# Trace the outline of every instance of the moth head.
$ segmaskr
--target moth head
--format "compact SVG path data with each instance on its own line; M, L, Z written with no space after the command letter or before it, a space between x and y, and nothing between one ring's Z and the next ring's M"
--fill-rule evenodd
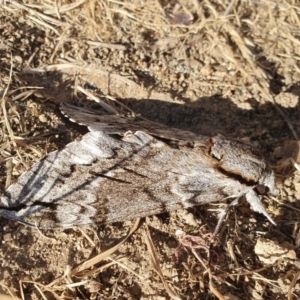
M267 169L261 177L257 186L256 185L256 189L260 195L268 195L275 196L279 194L279 190L276 185L274 172L272 170L268 169Z

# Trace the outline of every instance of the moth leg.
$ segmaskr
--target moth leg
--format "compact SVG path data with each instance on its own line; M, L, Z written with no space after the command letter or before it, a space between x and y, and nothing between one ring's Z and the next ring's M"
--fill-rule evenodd
M251 206L253 210L264 215L273 225L277 226L277 225L273 219L270 216L265 209L260 199L257 194L254 190L250 190L245 196L247 201Z
M225 219L229 214L232 208L232 207L236 206L239 202L239 199L241 198L238 197L230 203L228 207L225 209L220 209L222 208L216 209L209 209L209 211L214 211L218 212L218 222L213 234L213 238L214 237L219 233L221 225Z
M223 222L225 218L228 214L228 209L223 209L219 208L221 209L209 209L209 211L214 211L218 212L218 221L217 226L216 226L212 236L213 236L213 238L219 233L221 225Z

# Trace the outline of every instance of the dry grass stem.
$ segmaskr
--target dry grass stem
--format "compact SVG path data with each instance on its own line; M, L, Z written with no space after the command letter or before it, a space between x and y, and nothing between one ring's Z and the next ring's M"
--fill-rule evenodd
M97 246L96 245L92 240L85 232L85 231L80 228L78 228L84 237L88 240L89 244L93 247Z
M13 100L18 100L23 101L30 97L37 91L38 91L38 88L36 87L29 87L34 89L26 91L25 91L21 93L20 93L14 97L13 96ZM13 90L11 94L14 92ZM29 88L28 86L27 88Z
M10 159L7 159L6 164L7 174L5 186L6 190L11 184L12 171L13 169L12 158L8 158Z
M209 288L212 294L218 298L220 300L226 300L226 298L218 291L213 282L213 277L211 273L211 272L210 268L208 271L209 277Z
M85 270L79 273L76 273L76 278L84 278L96 276L98 274L116 264L116 263L114 260L113 262L107 263L99 267L91 269L92 270ZM60 277L59 280L56 280L50 283L49 286L53 286L60 280L62 279ZM107 257L106 260L111 258L109 257Z
M22 300L26 300L26 298L24 294L23 287L22 285L28 283L33 285L39 292L42 297L42 298L47 300L47 298L42 290L44 290L51 293L54 298L58 300L62 300L54 291L54 290L42 284L38 283L34 281L28 280L20 280L19 283L20 287L21 295Z
M60 14L71 11L72 10L78 7L84 3L86 1L84 0L79 0L73 3L62 5L58 8L58 13ZM44 14L49 15L53 14L51 15L57 14L57 9L47 9L49 10L44 10ZM40 7L43 8L45 7Z
M3 300L20 300L20 299L16 294L10 287L6 285L2 282L0 282L0 286L6 291L8 292L10 296L5 295L1 294L0 295L0 299L2 300L3 297Z
M35 22L37 25L41 25L51 30L55 33L56 33L56 35L60 36L60 32L59 31L55 29L55 27L42 20L39 19L33 16L28 16L28 18Z
M15 298L4 294L0 293L0 300L18 300L21 298Z
M77 273L79 273L89 268L102 261L108 257L116 251L117 251L120 246L126 242L131 235L135 232L139 225L140 220L139 219L137 220L125 239L124 239L119 243L113 247L102 253L83 263L79 266L74 269L70 272L70 276L74 275Z
M293 298L292 291L295 286L297 281L298 281L300 277L300 273L299 270L296 274L295 272L293 279L290 284L288 291L288 300L292 300ZM296 299L295 297L294 299Z
M114 258L108 257L107 259L112 261L113 262L127 271L133 274L140 279L140 280L145 281L145 278L144 278L130 268L124 264L117 260L112 259Z
M46 296L42 291L37 284L34 284L34 286L38 291L40 295L41 295L44 300L47 300L47 297Z
M87 41L86 43L91 46L92 46L92 49L103 47L103 48L107 48L119 50L126 50L126 46L119 44L114 44L98 42L91 41Z
M11 141L13 141L14 137L14 134L11 128L10 123L8 117L6 106L6 96L8 92L9 87L12 79L12 58L11 56L10 67L9 80L7 85L3 93L1 100L1 107L4 118L5 123L7 131Z
M227 243L227 250L228 250L227 252L229 253L230 257L234 263L235 265L236 270L240 269L240 265L239 264L234 250L233 245L231 240L230 239ZM237 283L239 280L239 276L237 276Z
M35 16L37 16L51 23L56 26L64 26L69 25L66 23L51 17L39 12L35 9L32 9L14 0L10 0L10 4L20 9L22 9L26 11ZM47 24L44 22L42 22L42 24ZM36 18L33 19L37 20ZM54 33L56 31L55 29ZM30 15L29 17L31 17Z
M297 208L291 205L284 203L276 198L275 197L271 197L271 199L279 204L292 210L300 213L300 209Z
M76 89L83 93L87 96L92 100L100 104L102 108L103 108L108 112L114 114L118 114L118 111L111 106L101 100L97 97L80 86L77 86Z
M157 257L155 248L153 244L149 230L147 226L144 227L146 228L143 233L146 244L150 255L152 266L159 276L166 290L166 291L171 298L175 300L181 300L182 298L175 292L173 288L171 288L164 277Z

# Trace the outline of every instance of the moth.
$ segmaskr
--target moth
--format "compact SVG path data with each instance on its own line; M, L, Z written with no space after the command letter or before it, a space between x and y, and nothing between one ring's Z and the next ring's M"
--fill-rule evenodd
M244 197L255 211L263 214L272 224L276 225L265 209L261 201L261 195L278 194L274 174L259 153L249 145L237 140L228 139L221 135L206 137L190 132L172 128L137 117L107 113L101 109L95 114L94 110L87 110L63 103L61 111L72 120L88 127L89 131L80 141L71 142L62 150L52 152L19 177L18 181L9 187L0 201L0 215L27 225L43 228L65 228L96 223L103 224L128 220L183 208L228 200L236 206Z

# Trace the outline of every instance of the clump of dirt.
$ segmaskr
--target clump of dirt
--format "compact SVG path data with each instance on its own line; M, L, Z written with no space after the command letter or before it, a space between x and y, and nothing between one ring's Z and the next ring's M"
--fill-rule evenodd
M298 222L300 205L298 199L300 182L298 162L300 73L299 54L299 9L293 1L272 2L268 1L247 2L229 1L159 1L155 0L50 2L39 0L19 2L13 0L4 2L0 7L0 87L1 99L0 122L0 183L1 193L25 171L49 152L62 148L86 132L85 128L70 122L59 112L58 103L87 100L82 89L118 108L125 106L153 121L209 136L220 133L228 137L243 139L257 147L275 171L281 194L275 199L265 199L263 204L279 225L276 229L262 216L253 212L246 203L238 207L230 216L215 240L210 240L210 234L217 222L217 216L205 206L146 218L140 227L134 228L134 222L41 232L2 218L0 235L2 242L0 247L1 263L0 282L1 292L16 298L35 299L62 299L66 298L107 299L199 299L296 299L300 297L298 248L299 240ZM278 250L273 256L268 247L257 247L264 242Z

